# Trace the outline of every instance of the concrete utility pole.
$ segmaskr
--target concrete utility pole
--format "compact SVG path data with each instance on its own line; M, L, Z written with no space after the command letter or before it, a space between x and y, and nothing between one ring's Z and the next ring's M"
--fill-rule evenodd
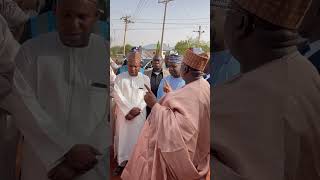
M201 34L205 33L206 32L201 30L201 26L199 26L199 30L197 31L192 31L198 33L198 45L200 45Z
M126 53L125 55L126 51L125 53L126 39L127 27L129 23L134 23L134 22L130 20L131 16L126 16L119 18L124 21L125 27L124 35L123 46L123 54L125 57Z
M163 43L164 31L165 25L166 15L167 9L167 5L170 1L174 1L172 0L159 0L158 3L163 3L165 4L164 15L163 21L162 32L160 46L160 48L159 48L161 56L162 56L163 48Z

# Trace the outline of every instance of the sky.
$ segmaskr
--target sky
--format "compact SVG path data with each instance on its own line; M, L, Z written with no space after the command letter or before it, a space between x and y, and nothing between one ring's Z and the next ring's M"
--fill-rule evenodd
M155 44L161 40L161 34L164 11L164 3L158 3L159 0L110 0L110 30L111 46L119 45L123 45L124 29L124 23L119 19L122 17L128 15L134 23L128 25L127 39L126 44L130 44L136 46L142 45ZM173 0L168 3L165 29L164 34L164 43L174 47L178 41L187 39L190 37L197 38L199 34L192 31L198 31L200 25L205 32L201 34L201 40L209 42L210 38L210 0Z

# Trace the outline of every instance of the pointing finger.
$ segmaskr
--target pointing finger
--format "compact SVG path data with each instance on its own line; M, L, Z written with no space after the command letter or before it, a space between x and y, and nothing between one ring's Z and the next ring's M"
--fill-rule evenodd
M151 89L145 84L144 86L145 86L149 93L152 93Z

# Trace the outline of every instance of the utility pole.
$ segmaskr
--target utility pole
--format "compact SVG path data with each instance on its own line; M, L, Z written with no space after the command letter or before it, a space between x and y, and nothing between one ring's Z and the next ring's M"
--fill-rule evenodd
M121 17L120 20L123 20L125 25L124 35L123 46L123 56L127 55L124 53L126 53L125 50L126 42L126 38L127 28L129 23L134 23L134 22L130 20L131 16L123 16L125 17Z
M163 47L163 43L164 31L165 25L166 15L167 9L167 5L170 1L174 1L172 0L159 0L158 3L163 3L165 4L164 15L163 21L162 32L160 46L159 50L160 50L161 57L162 57Z
M205 33L205 31L202 31L201 26L199 26L199 30L197 31L192 31L198 33L198 45L200 45L201 34Z

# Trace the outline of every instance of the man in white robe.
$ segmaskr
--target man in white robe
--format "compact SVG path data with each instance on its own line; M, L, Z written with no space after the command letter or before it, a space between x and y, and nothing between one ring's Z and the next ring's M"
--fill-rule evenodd
M0 35L4 38L2 42L1 58L4 62L9 60L12 62L6 65L2 64L2 71L7 71L11 75L7 74L7 78L12 82L12 77L14 68L13 61L20 46L18 42L21 37L24 30L24 26L27 21L29 17L24 11L27 6L31 5L35 5L37 0L25 0L21 3L18 4L16 0L0 0L0 8L2 32L4 32ZM18 149L17 146L19 141L22 137L18 130L15 126L14 122L11 116L8 116L8 112L6 112L2 109L0 112L0 140L0 159L2 160L0 163L0 177L7 180L16 179L16 173L17 169L16 165L19 161L19 157L17 158ZM4 88L7 86L0 85Z
M21 174L22 180L31 180L38 179L45 180L49 178L55 180L64 179L91 180L106 179L108 173L107 168L108 126L105 114L107 102L106 97L106 91L107 65L105 60L108 56L104 39L90 33L92 28L98 17L97 1L92 0L71 0L67 1L58 1L56 9L58 32L44 34L23 44L16 58L15 84L22 98L23 102L28 109L23 111L30 111L33 117L27 119L38 128L37 131L42 132L42 136L34 136L28 131L23 132L25 139L23 147ZM44 146L50 142L57 147L53 150ZM102 155L100 160L96 159L96 155ZM20 118L21 114L15 114L16 118ZM84 14L87 18L79 20ZM17 109L14 113L20 113ZM41 140L44 147L41 147ZM23 121L18 119L17 122Z
M114 144L115 142L115 153L117 156L118 166L115 170L114 175L120 175L127 162L129 159L140 134L142 128L146 119L146 104L144 100L144 96L146 92L145 84L150 88L150 81L149 77L139 72L141 64L141 56L139 52L131 52L128 56L128 72L124 72L117 76L114 85L114 91L113 96L117 107L116 110L116 126Z
M16 54L19 48L19 45L11 33L6 21L0 12L0 101L2 102L7 95L9 95L12 89L12 81L14 68L14 64L13 62ZM1 158L0 165L0 175L1 179L9 180L14 179L15 175L15 156L17 140L17 135L16 131L12 132L11 123L7 119L7 112L0 108L0 160Z

